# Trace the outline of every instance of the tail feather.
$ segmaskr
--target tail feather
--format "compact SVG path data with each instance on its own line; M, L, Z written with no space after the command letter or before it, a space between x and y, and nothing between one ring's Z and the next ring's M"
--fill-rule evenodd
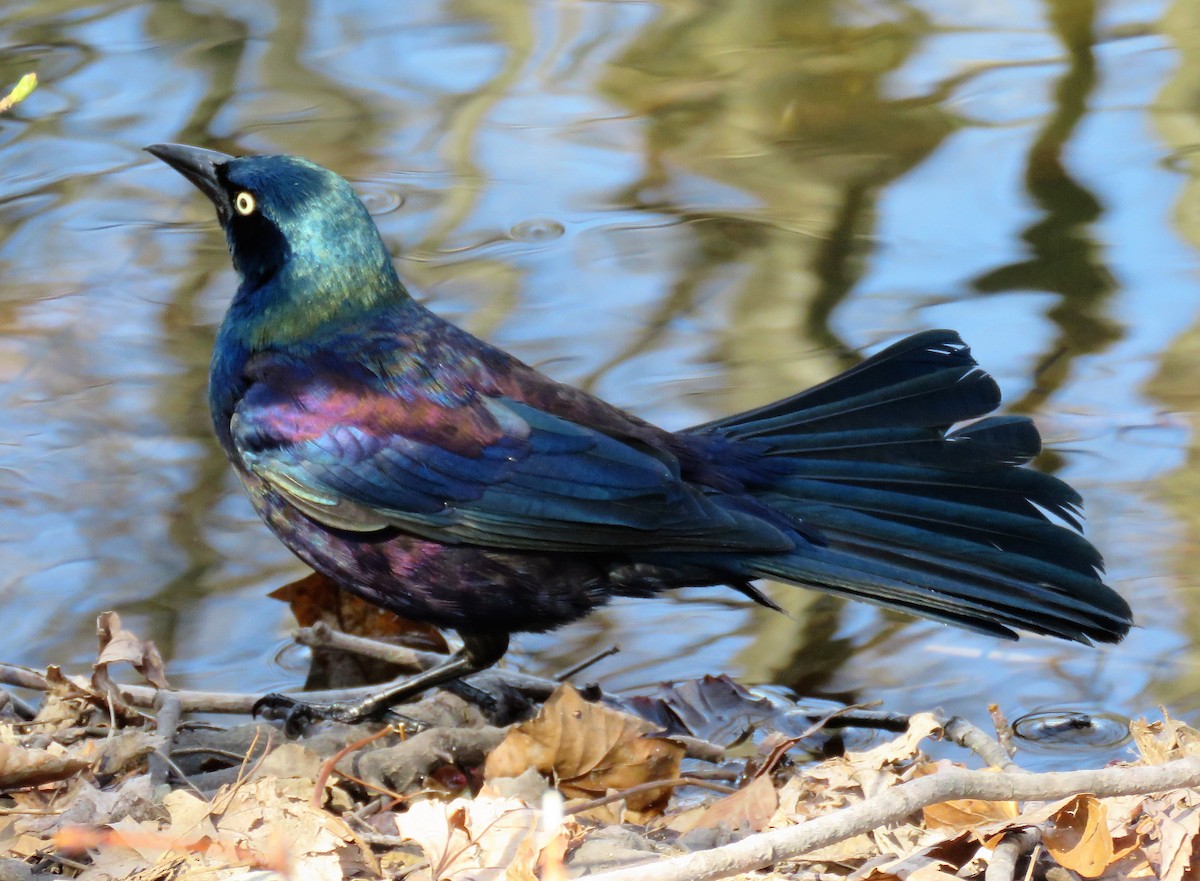
M1009 506L1007 502L1021 497L983 485L951 486L947 492L926 496L924 486L913 487L921 472L908 468L908 484L887 479L872 480L870 473L852 482L824 479L819 469L778 483L771 494L761 496L775 507L809 523L821 515L810 513L813 503L842 507L926 529L934 534L961 537L1002 550L1052 562L1093 576L1104 567L1099 551L1078 533L1047 520L1035 506Z
M990 413L1000 403L1000 390L992 377L980 369L958 334L947 330L931 330L908 337L834 378L781 401L695 427L690 432L716 432L735 439L766 438L796 432L867 429L897 427L939 427L944 430L956 423Z
M1040 436L1028 418L1016 416L987 417L950 434L931 428L894 427L831 432L819 431L774 435L763 454L769 456L801 456L828 459L862 460L926 466L959 471L990 471L1022 465L1032 460L1041 450Z
M1021 467L1040 452L1041 440L1031 420L1016 416L991 416L951 432L954 424L984 416L1000 404L996 382L979 368L957 333L942 330L925 332L903 340L829 382L782 401L689 430L688 434L714 435L772 462L748 488L754 496L821 536L826 544L743 561L748 575L790 581L1012 639L1020 629L1080 641L1118 642L1132 625L1127 602L1101 580L1104 564L1098 551L1079 533L1081 498L1070 486L1054 477Z

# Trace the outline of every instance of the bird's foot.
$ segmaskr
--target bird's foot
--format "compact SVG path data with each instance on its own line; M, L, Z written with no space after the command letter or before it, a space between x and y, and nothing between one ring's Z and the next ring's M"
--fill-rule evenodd
M354 702L311 703L286 694L270 693L257 700L252 708L253 715L284 723L284 730L291 736L302 734L310 725L322 721L332 721L350 725L376 719L404 728L410 734L425 729L425 724L393 711L386 705L370 699Z

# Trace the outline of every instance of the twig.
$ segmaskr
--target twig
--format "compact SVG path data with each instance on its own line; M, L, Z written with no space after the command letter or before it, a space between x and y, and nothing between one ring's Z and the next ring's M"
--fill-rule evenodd
M798 735L786 738L777 743L771 751L761 767L752 775L756 778L771 773L789 750L795 746L829 725L833 719L863 709L863 705L851 705L833 710L810 724L808 728Z
M446 660L446 656L438 653L423 651L337 631L322 621L312 626L295 630L294 637L298 643L311 648L334 649L384 661L409 671L420 672ZM537 700L545 700L559 684L553 680L505 669L491 668L463 678L486 692L489 679ZM367 694L376 692L387 686L375 685L367 689Z
M570 816L617 801L623 800L630 796L663 788L672 788L690 785L728 795L738 792L737 787L722 785L706 779L693 777L677 777L637 784L609 794L572 805L564 810L564 815Z
M850 728L863 728L895 732L905 732L910 722L907 715L890 711L869 709L873 704L862 704L852 712L845 712L830 719L826 727L831 729ZM811 712L806 715L811 721L822 717L816 713Z
M1026 827L1008 832L994 849L985 872L984 881L1015 881L1017 866L1023 856L1030 855L1041 841L1041 831L1035 827Z
M1000 743L992 738L985 732L963 717L955 716L942 724L945 738L974 753L990 766L995 767L1007 772L1018 773L1025 771L1014 762L1009 754Z
M169 692L160 691L156 699L156 732L164 738L163 743L149 756L148 765L152 787L156 787L167 782L173 763L170 758L171 748L178 730L182 714L182 705L177 696Z
M1086 792L1105 798L1200 786L1200 758L1190 757L1160 765L1110 768L1098 770L1046 773L999 773L952 768L901 784L864 802L825 815L793 827L756 834L726 846L647 864L591 875L588 881L714 881L795 859L811 851L901 820L928 805L965 798L989 801L1029 800L1050 801Z
M619 644L614 644L597 652L574 665L556 674L553 678L556 682L564 682L602 660L620 652L621 648Z
M394 733L390 727L385 727L367 736L346 745L323 762L316 778L310 798L310 805L317 810L324 810L324 790L329 778L334 771L337 763L347 755L358 750L383 737Z
M0 662L0 681L5 684L37 691L48 691L51 687L48 679L42 674L32 669L11 664Z
M1023 881L1032 881L1033 876L1044 847L1044 846L1039 840L1034 846L1029 858ZM1050 874L1049 868L1046 874Z
M177 690L170 692L179 699L183 713L195 712L249 715L262 694L250 694L188 690ZM0 683L47 692L52 686L45 678L30 670L0 663ZM116 688L121 698L131 706L146 709L152 709L160 689L151 686L117 683ZM351 701L379 692L379 684L354 688L306 692L305 697L315 702ZM89 688L88 679L80 676L65 676L67 680L83 689ZM511 676L525 678L523 674L513 674L506 671L500 674L506 679ZM538 680L543 683L553 686L550 680ZM491 675L492 670L475 676ZM527 677L536 681L538 677Z
M27 722L33 720L37 714L37 710L31 705L8 690L0 689L0 710L8 707L23 721Z
M997 740L1010 757L1016 754L1016 746L1014 740L1014 733L1010 722L997 704L993 703L987 706L996 732Z

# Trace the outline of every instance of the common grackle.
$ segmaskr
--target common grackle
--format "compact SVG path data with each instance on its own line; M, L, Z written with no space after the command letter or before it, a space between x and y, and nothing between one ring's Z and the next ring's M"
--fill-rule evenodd
M263 519L295 554L344 588L400 614L458 630L464 647L452 660L360 705L326 708L325 715L351 719L498 661L514 631L544 631L581 617L616 595L647 596L682 586L730 585L764 606L775 606L752 582L774 578L1012 639L1020 629L1082 642L1118 642L1132 625L1128 603L1100 580L1102 557L1080 533L1080 497L1067 483L1024 466L1040 451L1039 432L1025 417L985 416L998 406L1001 392L955 332L935 329L902 340L835 378L785 400L678 432L668 432L545 375L436 316L409 296L369 214L345 179L310 162L290 156L232 156L188 146L159 143L146 149L184 175L214 203L241 281L219 331L211 367L209 401L217 436Z

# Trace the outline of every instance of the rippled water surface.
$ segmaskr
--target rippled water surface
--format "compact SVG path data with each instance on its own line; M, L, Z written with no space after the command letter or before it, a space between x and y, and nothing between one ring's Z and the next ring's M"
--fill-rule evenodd
M1160 703L1198 720L1200 465L1195 443L1200 397L1200 152L1200 34L1193 2L1050 0L870 2L767 0L352 2L9 2L0 30L0 80L35 69L44 85L0 123L0 616L6 635L0 661L81 666L94 658L94 615L112 607L165 651L175 684L220 689L291 687L302 677L286 652L291 614L264 594L304 570L259 524L211 438L203 392L212 336L235 282L209 205L180 178L139 151L145 143L181 140L231 152L298 152L349 177L375 214L403 277L437 310L554 374L672 428L779 398L854 363L859 353L924 327L956 327L1005 388L1008 408L1035 416L1053 448L1038 463L1072 481L1086 496L1089 534L1106 552L1112 580L1134 603L1140 626L1121 647L1099 650L1033 639L1011 645L781 586L773 592L790 617L751 607L730 591L696 590L653 602L626 600L555 634L518 637L512 661L533 672L553 672L615 641L624 649L592 672L614 690L710 672L910 710L939 706L985 722L992 700L1012 718L1046 712L1150 713ZM1079 761L1052 749L1047 764Z

